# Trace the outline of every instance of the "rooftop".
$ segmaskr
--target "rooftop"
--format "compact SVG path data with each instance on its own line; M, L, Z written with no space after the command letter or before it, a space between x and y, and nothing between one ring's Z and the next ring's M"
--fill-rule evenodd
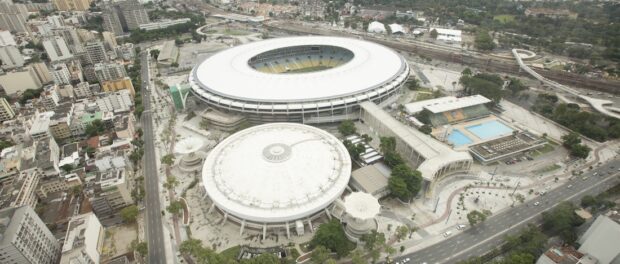
M249 128L228 137L214 148L205 160L202 174L204 187L211 198L218 207L238 217L259 222L280 222L296 220L322 210L340 196L348 184L351 170L351 160L347 150L338 139L323 130L306 125L287 123L273 123Z

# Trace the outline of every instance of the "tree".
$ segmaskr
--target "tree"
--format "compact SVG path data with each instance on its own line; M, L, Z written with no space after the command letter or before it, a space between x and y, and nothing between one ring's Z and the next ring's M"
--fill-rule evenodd
M409 231L409 229L408 227L403 225L404 226L401 226L397 227L396 231L396 235L399 241L400 241L405 238L406 238Z
M411 90L416 90L420 87L419 82L415 77L411 77L408 82L408 89Z
M348 136L356 133L357 131L354 122L350 120L346 120L342 122L341 122L339 126L338 125L338 130L342 136Z
M415 117L415 118L426 125L430 125L431 123L430 117L432 114L432 112L430 110L424 109L423 110L416 114Z
M166 207L166 210L170 213L174 215L176 215L182 212L183 208L183 204L182 202L177 200L178 201L174 201L170 202L169 206Z
M348 241L343 230L342 226L339 221L334 219L327 223L320 225L310 242L311 247L323 246L331 251L336 253L340 257L344 256L351 250L350 246L351 242Z
M487 217L488 216L479 211L475 210L473 210L467 214L467 218L471 226L473 226L479 223L481 223L485 221Z
M175 45L177 46L181 46L184 42L184 41L178 38L176 38L175 41Z
M60 167L65 173L67 173L71 172L74 168L72 164L66 164Z
M507 88L511 91L512 95L515 95L522 91L527 89L527 85L526 87L519 79L514 78L510 78L510 83Z
M581 143L581 139L579 134L571 131L570 133L563 136L561 138L563 142L563 146L569 149L573 147L573 146Z
M570 202L562 202L556 206L553 210L542 213L543 225L541 226L551 234L555 235L559 235L566 243L571 243L575 241L577 237L576 228L584 222L584 220L574 213L576 207Z
M127 222L131 223L135 222L137 217L139 213L138 207L135 205L130 205L120 210L120 215L124 222Z
M175 68L179 67L179 64L176 62L174 62L170 64L170 66Z
M161 158L161 162L169 166L173 164L175 159L174 155L170 154L167 154Z
M385 244L386 241L384 233L380 233L375 230L372 230L371 233L365 234L360 237L360 240L364 242L364 247L369 253L373 261L373 263L377 261L380 257L381 249Z
M577 144L579 145L574 145L571 149L570 154L578 158L584 159L588 157L589 153L591 150L591 148L583 144Z
M161 52L157 49L153 49L151 50L150 51L150 56L154 58L156 60L158 57L160 53Z
M269 253L263 253L258 256L254 258L246 260L242 260L240 264L280 264L280 259L273 254Z
M135 250L142 256L146 256L148 252L148 246L146 242L141 242L137 244Z
M396 145L396 139L393 137L381 137L380 140L380 148L381 152L385 154L386 153L391 151L395 151Z
M487 51L493 50L496 46L488 31L484 30L479 30L476 35L475 37L474 44L475 48L480 50Z
M324 246L318 245L320 246L315 247L311 254L311 259L312 263L319 264L325 263L330 257L330 251L326 248Z
M166 178L166 182L163 185L165 188L169 190L172 189L178 185L179 183L175 177L173 176L169 176Z
M418 193L421 188L422 177L419 171L415 171L410 168L405 164L399 164L392 168L391 178L388 181L388 187L393 195L394 195L403 201L408 201L415 197Z
M426 125L424 125L419 129L420 131L421 132L428 135L429 134L432 132L432 127L428 125L424 124Z
M183 241L180 246L179 251L184 254L189 254L194 255L202 249L202 241L198 239L196 239L190 238L190 239Z
M462 72L461 74L465 76L472 76L472 72L470 68L465 68Z
M436 29L432 29L430 32L430 37L434 39L437 39L438 35L438 33Z
M372 137L367 134L365 134L361 135L361 137L362 141L368 144L369 143L372 141Z
M388 187L392 195L396 196L398 198L403 201L407 201L411 195L410 191L408 190L406 182L401 178L394 177L390 177L388 181Z
M86 126L85 131L86 134L91 137L103 134L105 131L105 126L101 120L98 119L91 122L91 123Z
M91 157L95 154L96 150L96 149L91 146L87 146L85 149L85 152Z

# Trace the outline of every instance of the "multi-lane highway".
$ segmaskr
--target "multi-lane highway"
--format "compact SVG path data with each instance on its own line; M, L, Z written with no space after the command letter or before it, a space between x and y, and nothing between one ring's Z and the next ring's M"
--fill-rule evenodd
M141 58L141 75L142 83L141 88L142 103L144 107L144 111L141 117L144 145L144 160L143 169L145 181L145 208L146 212L145 223L146 238L148 246L148 250L147 263L153 264L166 262L165 248L162 221L159 187L159 176L158 178L155 150L155 141L151 109L150 94L152 87L147 89L150 81L150 75L148 65L148 51L144 51L140 54Z
M501 244L505 236L509 234L516 234L529 223L539 222L541 213L550 209L562 201L572 201L578 203L584 195L596 195L619 183L619 175L620 159L614 159L578 177L553 190L549 191L546 195L538 197L525 203L491 217L481 224L449 238L441 242L407 255L399 256L395 261L410 257L412 263L455 263L476 256L480 256ZM540 205L534 205L537 201Z

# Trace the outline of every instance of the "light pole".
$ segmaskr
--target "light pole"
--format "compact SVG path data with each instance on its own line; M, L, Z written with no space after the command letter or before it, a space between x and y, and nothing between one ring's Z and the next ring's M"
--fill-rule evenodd
M515 194L517 188L518 188L519 185L520 187L520 180L515 186L514 191L513 189L512 195L514 195L514 192Z

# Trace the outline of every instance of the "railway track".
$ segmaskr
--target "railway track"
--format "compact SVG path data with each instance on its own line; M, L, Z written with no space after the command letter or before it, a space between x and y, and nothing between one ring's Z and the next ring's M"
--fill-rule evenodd
M414 54L423 54L427 57L448 62L457 63L480 69L487 71L499 72L507 74L529 77L527 73L521 70L516 61L512 59L507 59L476 52L463 52L461 49L442 46L421 42L403 43L366 36L357 35L339 31L326 30L315 28L308 28L289 23L286 24L274 23L263 25L270 30L283 31L290 34L317 35L331 35L361 38L378 43L392 48L401 52L406 52ZM546 70L536 71L546 78L565 85L593 90L615 94L620 94L620 81L607 80L601 79L595 79L580 75L567 72L552 71Z

